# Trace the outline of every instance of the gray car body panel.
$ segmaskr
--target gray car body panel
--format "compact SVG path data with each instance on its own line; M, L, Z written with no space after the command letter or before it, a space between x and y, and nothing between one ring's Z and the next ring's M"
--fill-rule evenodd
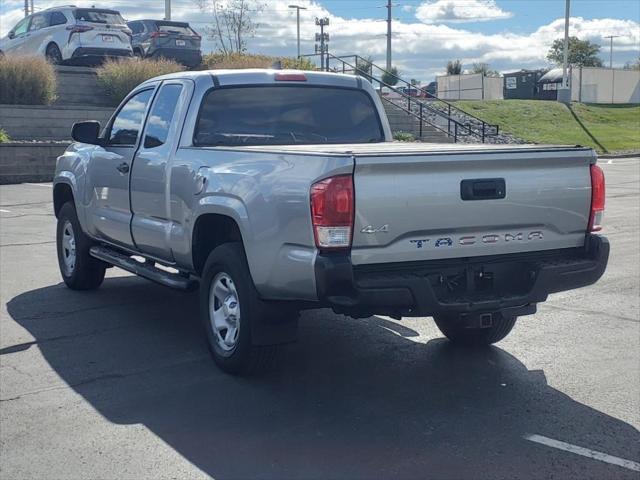
M183 271L194 272L192 245L194 227L204 214L226 215L236 222L242 236L251 275L259 293L267 299L317 300L315 265L317 255L310 216L309 193L312 183L337 174L354 173L356 212L351 259L355 265L521 252L574 247L584 243L590 198L589 164L596 161L591 149L563 147L509 146L394 143L381 101L370 83L357 77L308 71L306 84L361 88L370 95L380 116L386 142L374 144L225 147L194 147L193 134L202 98L209 89L233 85L274 85L274 75L283 71L258 70L185 72L159 77L138 87L135 91L173 81L191 85L181 98L171 129L171 140L157 159L136 165L138 152L133 162L130 186L132 203L131 222L121 226L134 232L129 245L105 237L95 226L101 214L95 207L97 195L104 194L108 205L110 192L98 191L87 173L92 156L103 154L104 147L73 144L58 161L54 183L71 184L83 230L96 240L148 256ZM471 202L460 200L460 180L504 177L508 191L505 199ZM419 248L413 240L451 238L453 244L444 248ZM470 245L459 244L460 236L475 236L479 241ZM481 239L487 235L500 235L502 241L487 243ZM541 232L542 238L528 239L529 232ZM503 240L507 234L517 237L509 241Z

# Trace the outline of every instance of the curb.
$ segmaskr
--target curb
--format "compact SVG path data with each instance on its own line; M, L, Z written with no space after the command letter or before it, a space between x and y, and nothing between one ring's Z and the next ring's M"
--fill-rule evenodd
M598 158L605 159L618 159L629 158L640 157L640 151L636 152L632 152L616 154L598 154Z

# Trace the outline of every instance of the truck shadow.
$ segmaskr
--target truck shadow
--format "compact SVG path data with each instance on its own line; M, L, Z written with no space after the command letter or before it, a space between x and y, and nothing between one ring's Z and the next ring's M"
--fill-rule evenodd
M0 355L18 355L37 347L56 373L105 418L120 425L141 423L198 468L217 479L250 478L515 478L564 478L577 475L582 478L637 478L635 472L524 441L524 434L535 433L638 461L640 433L630 425L584 405L548 385L543 371L527 369L519 360L497 346L485 349L457 349L439 337L426 341L413 330L381 318L352 320L324 311L303 313L299 342L287 347L278 370L260 378L233 378L218 371L210 361L197 318L197 296L170 291L133 277L109 278L97 292L72 292L60 284L27 292L15 297L7 304L10 317L29 331L36 341L4 348ZM38 386L24 384L25 392Z

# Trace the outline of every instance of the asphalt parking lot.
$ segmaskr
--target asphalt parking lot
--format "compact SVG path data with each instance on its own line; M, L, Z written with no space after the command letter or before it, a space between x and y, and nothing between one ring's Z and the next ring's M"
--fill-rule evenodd
M493 348L474 350L456 349L444 340L430 319L393 320L375 317L357 321L325 311L304 313L301 322L299 342L286 348L278 370L260 378L241 379L224 375L211 363L198 325L196 295L175 292L112 269L100 291L75 293L62 285L56 261L50 184L26 184L0 187L0 475L3 479L248 478L408 478L640 479L640 158L601 161L607 177L606 233L612 244L611 264L602 280L592 287L553 296L535 316L523 317L509 337Z

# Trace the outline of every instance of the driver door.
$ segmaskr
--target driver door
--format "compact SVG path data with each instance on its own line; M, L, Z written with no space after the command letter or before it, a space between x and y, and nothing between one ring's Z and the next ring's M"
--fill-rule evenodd
M132 216L130 206L129 192L130 174L134 157L138 149L141 133L149 105L155 90L155 85L133 93L123 104L105 131L104 146L94 148L87 171L86 192L90 195L88 213L91 234L98 239L129 248L134 247L130 226Z
M5 54L19 55L24 53L25 49L25 44L28 38L28 29L31 17L26 17L19 22L9 34L14 36L10 38L8 36L3 43L2 49Z

